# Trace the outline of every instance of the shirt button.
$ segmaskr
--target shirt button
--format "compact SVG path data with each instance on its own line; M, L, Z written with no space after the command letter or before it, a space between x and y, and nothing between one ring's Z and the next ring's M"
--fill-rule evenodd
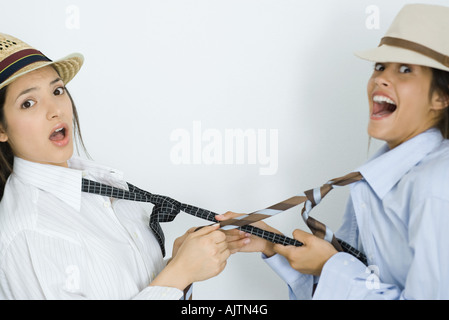
M103 204L105 208L110 208L111 205L110 202L104 202Z
M363 202L362 201L360 205L361 209L365 209L366 208L366 204Z

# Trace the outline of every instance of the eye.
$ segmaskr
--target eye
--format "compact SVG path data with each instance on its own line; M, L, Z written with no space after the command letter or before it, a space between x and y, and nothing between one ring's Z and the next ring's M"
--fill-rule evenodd
M374 70L377 71L383 71L385 70L385 66L384 65L380 63L376 63L374 67Z
M407 66L406 65L402 65L399 69L399 72L402 73L410 73L412 70Z
M60 95L64 94L65 90L65 88L63 87L59 87L54 91L54 95Z
M23 104L22 102L21 108L23 109L27 109L33 106L36 102L32 100L26 100Z

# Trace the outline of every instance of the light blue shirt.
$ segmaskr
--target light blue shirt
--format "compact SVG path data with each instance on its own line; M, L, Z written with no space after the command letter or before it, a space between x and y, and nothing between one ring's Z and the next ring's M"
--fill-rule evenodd
M449 140L445 140L438 129L431 129L390 150L386 144L372 159L356 170L362 173L364 180L350 185L350 195L341 228L337 231L337 236L365 252L368 259L368 267L347 253L336 253L324 266L313 299L449 299ZM291 299L311 299L312 295L313 276L302 274L291 268L284 257L277 255L265 260L280 276L288 285Z

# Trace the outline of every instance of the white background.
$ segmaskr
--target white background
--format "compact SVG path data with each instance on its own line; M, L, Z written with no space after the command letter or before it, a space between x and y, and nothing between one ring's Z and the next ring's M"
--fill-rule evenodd
M109 1L65 0L1 0L0 32L11 34L32 45L54 60L73 52L82 52L86 62L75 79L68 85L78 109L83 135L88 151L95 161L123 170L128 181L154 193L162 194L220 213L228 211L251 212L263 208L357 168L378 148L380 142L372 141L370 148L366 128L368 112L366 86L373 64L356 58L352 52L376 47L402 5L413 1L367 0L148 0ZM192 132L193 121L200 121L203 129L212 129L224 133L226 129L275 129L278 133L278 169L275 175L259 175L260 164L174 164L169 154L175 143L169 139L174 130L183 129ZM260 258L258 253L232 255L224 272L215 278L195 284L195 299L288 299L287 286ZM312 214L336 230L339 226L347 198L347 189L337 189ZM173 223L164 225L169 257L173 240L193 226L209 223L182 213ZM267 220L289 237L295 228L305 228L299 213L299 207ZM370 28L365 25L371 14L366 10L372 4L379 9L379 28ZM447 0L418 2L447 5Z

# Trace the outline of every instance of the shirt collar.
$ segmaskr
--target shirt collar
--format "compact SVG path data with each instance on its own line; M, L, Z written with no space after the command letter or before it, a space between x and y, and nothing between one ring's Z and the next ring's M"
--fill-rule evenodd
M400 179L427 155L438 147L444 139L442 135L438 129L432 128L422 133L403 143L395 148L390 150L386 144L366 163L359 168L358 170L381 200L396 184Z
M37 188L52 194L78 211L80 211L81 206L82 184L82 178L85 176L90 179L98 181L122 188L126 186L126 182L123 181L123 174L117 170L104 166L98 165L92 161L86 160L76 157L72 157L68 162L69 168L32 162L16 157L14 157L14 163L13 172L19 179L36 187Z
M78 157L72 157L68 162L70 168L74 169L81 170L83 177L94 180L114 186L120 188L125 188L128 186L124 180L123 173L117 169L99 164L93 161L82 159Z
M54 195L61 200L65 202L78 211L80 210L81 200L81 191L82 171L74 169L51 165L42 164L29 161L16 157L14 159L13 173L24 182L32 185L37 188L50 193Z

